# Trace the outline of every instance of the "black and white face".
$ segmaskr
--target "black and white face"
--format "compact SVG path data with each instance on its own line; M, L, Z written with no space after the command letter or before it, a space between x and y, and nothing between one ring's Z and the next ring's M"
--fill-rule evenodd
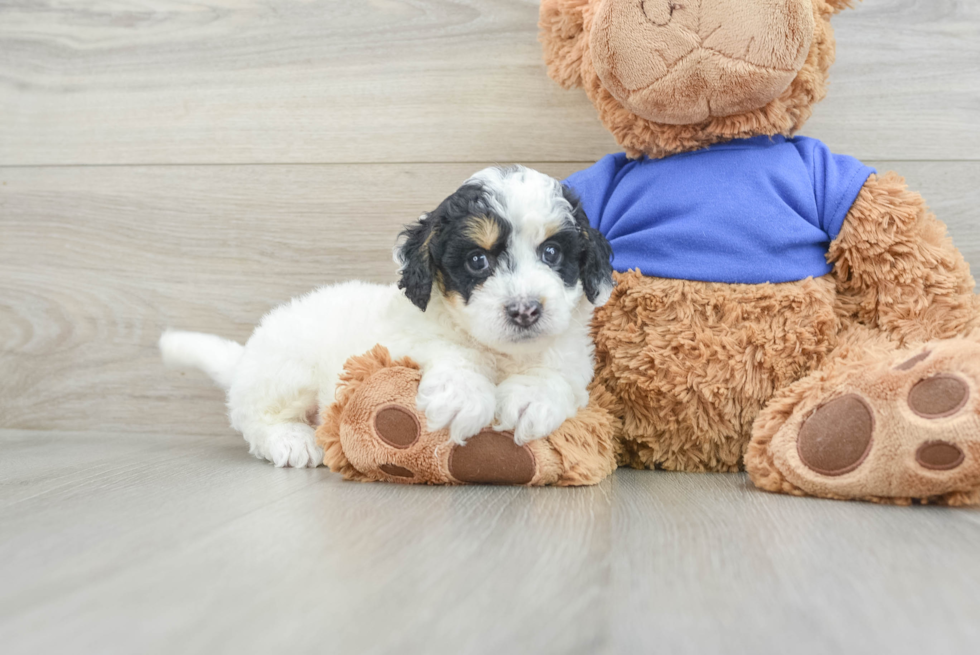
M568 328L577 307L584 299L596 306L606 301L612 287L611 248L603 235L591 228L575 194L552 178L523 166L502 168L494 167L478 172L433 211L402 232L403 243L395 250L402 269L399 285L412 302L425 311L435 294L456 324L483 345L504 352L564 333Z

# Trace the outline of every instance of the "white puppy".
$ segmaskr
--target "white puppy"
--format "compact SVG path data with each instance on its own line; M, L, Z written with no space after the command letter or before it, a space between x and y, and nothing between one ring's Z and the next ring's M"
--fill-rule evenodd
M212 335L167 331L159 342L166 363L203 369L226 391L231 425L245 436L252 454L281 466L318 466L324 457L313 437L321 408L333 401L335 388L346 360L382 343L394 357L410 356L423 370L416 403L433 431L448 426L451 439L460 444L492 422L496 430L512 430L519 445L548 435L588 402L587 386L593 376L593 345L588 331L593 307L606 301L612 287L610 248L604 237L591 227L575 195L553 178L521 166L481 170L435 209L404 230L395 252L401 276L397 287L353 282L324 287L284 304L266 315L245 346Z

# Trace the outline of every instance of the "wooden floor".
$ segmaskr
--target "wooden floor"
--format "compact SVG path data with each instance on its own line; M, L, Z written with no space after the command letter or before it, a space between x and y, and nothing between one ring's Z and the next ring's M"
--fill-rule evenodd
M80 4L32 0L0 3L0 652L596 653L649 652L977 652L980 632L980 511L881 507L770 496L752 489L743 477L620 472L597 488L575 490L441 489L343 483L327 471L281 471L251 459L223 416L222 396L200 376L170 373L160 366L154 343L166 326L205 330L244 340L261 314L290 296L341 278L393 280L390 249L395 233L484 165L518 161L562 177L617 149L581 92L564 92L546 78L536 38L536 0L94 0ZM896 169L927 199L976 270L980 259L980 2L957 0L868 0L835 19L839 52L830 91L804 132L883 170Z
M278 470L257 463L233 437L6 431L0 434L2 489L0 501L0 639L5 653L145 653L843 653L975 653L980 639L980 512L919 507L901 508L776 496L753 490L744 475L698 475L621 471L597 487L580 489L438 488L346 483L324 470Z

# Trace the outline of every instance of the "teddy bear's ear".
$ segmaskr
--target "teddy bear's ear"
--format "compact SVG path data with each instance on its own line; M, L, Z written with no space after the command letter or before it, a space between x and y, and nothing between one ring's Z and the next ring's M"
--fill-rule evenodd
M539 39L542 44L549 76L564 88L569 89L582 86L581 64L583 49L588 36L584 32L584 17L583 12L592 0L541 0L539 17Z

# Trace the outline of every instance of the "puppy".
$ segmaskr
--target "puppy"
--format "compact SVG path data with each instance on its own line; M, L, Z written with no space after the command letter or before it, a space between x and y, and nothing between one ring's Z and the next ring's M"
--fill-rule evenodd
M226 391L231 425L245 436L251 453L278 466L311 467L321 464L323 455L313 439L319 412L331 401L345 361L381 343L396 357L408 356L420 364L422 373L416 404L434 431L448 426L451 440L461 444L490 423L498 430L512 430L517 444L547 436L588 402L587 386L593 376L593 346L588 330L594 306L605 302L612 288L611 249L603 235L591 228L575 194L552 178L522 166L483 169L401 234L394 254L401 271L399 284L386 286L354 281L320 288L274 309L264 317L245 346L210 334L166 331L159 343L166 364L203 369Z

